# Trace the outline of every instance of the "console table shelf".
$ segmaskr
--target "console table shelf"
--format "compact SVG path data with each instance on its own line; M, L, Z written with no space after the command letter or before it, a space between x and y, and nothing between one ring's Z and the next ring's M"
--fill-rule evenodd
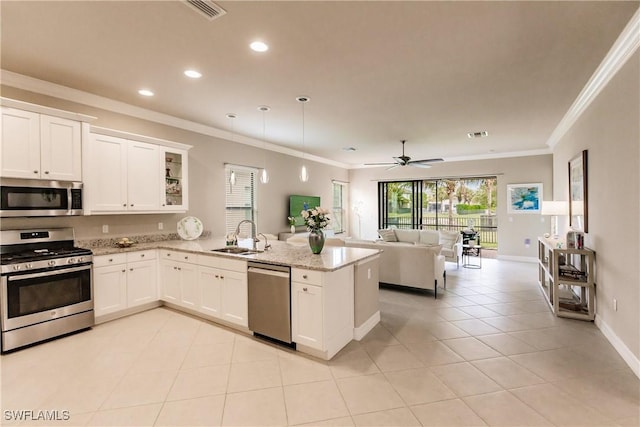
M554 314L558 316L583 320L595 320L595 252L589 249L579 249L567 248L565 242L561 240L539 237L538 242L538 259L539 283L546 297L546 300Z

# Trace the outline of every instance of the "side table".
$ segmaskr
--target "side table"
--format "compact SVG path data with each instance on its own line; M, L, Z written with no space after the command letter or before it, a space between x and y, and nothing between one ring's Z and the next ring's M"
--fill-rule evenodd
M471 268L478 269L482 268L482 253L481 255L482 246L478 245L467 245L462 246L463 249L462 254L462 266L465 268ZM476 259L478 262L472 262L472 259Z

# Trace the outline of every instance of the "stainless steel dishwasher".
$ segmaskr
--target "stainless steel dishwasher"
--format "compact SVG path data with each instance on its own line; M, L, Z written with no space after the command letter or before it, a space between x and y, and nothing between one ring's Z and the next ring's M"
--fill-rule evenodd
M248 262L248 328L256 334L268 337L288 344L292 343L291 336L290 269L289 267L254 262Z

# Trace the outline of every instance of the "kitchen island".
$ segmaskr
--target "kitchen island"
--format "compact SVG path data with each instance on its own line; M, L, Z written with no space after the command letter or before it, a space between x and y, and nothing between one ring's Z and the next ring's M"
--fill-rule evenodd
M88 245L94 253L94 280L96 321L99 323L160 305L164 305L232 327L249 334L248 321L247 265L248 261L291 268L291 325L292 339L298 350L320 358L328 360L353 339L361 339L379 322L378 293L378 250L327 245L319 256L312 254L308 246L298 246L279 241L269 242L273 246L265 251L250 251L243 254L219 252L214 250L226 248L225 239L208 238L190 241L170 240L137 244L129 248ZM262 241L258 249L264 248Z

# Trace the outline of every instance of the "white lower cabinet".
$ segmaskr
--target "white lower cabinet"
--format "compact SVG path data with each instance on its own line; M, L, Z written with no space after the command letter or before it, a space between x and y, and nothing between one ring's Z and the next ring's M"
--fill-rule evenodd
M212 256L199 256L198 279L198 285L200 300L200 312L236 325L248 327L248 299L247 276L247 263L243 261L226 259Z
M157 266L155 250L142 251L100 256L94 256L93 284L94 288L94 308L95 316L99 317L158 300L157 289Z
M328 360L353 339L354 312L353 265L331 272L323 272L292 268L291 277L292 339L298 346L299 350Z
M196 310L199 309L200 304L197 286L197 267L195 263L197 259L195 255L174 251L170 251L162 250L161 255L160 269L161 271L161 300L170 302L180 306Z

